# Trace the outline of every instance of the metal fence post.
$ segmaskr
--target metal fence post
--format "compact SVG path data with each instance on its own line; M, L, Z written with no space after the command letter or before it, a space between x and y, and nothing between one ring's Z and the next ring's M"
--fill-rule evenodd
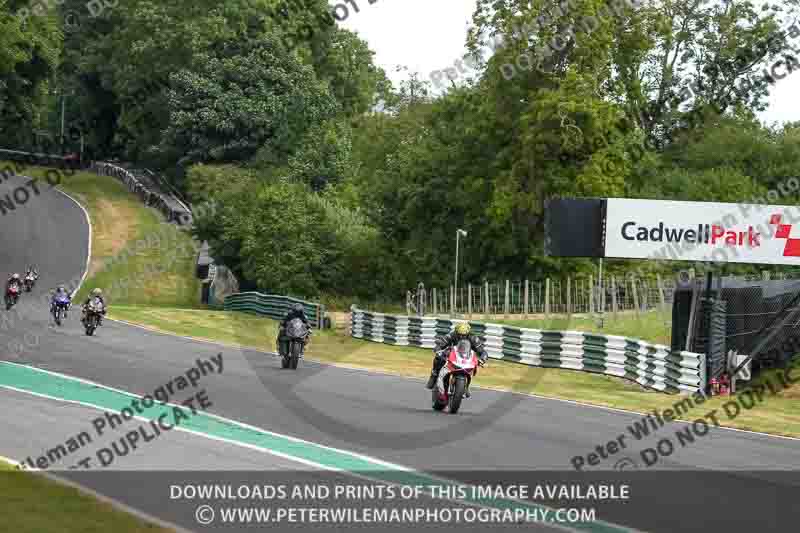
M566 314L570 317L572 313L571 290L571 277L567 277L566 301Z
M632 292L634 304L635 311L638 317L640 313L639 301L637 292L635 276L634 278L632 275L631 280Z
M433 313L435 317L438 313L437 304L437 291L435 287L433 289Z
M550 308L550 278L547 276L545 286L545 309L544 309L546 317L549 316Z
M591 274L589 277L589 306L588 313L590 314L594 313L595 308L594 305L594 293L593 288L594 286L593 277Z
M529 306L529 280L525 280L524 304L524 318L526 319L528 318Z
M664 291L662 281L660 274L657 274L657 279L658 289L661 307L662 308L662 312L666 312L666 307Z
M510 284L509 280L506 280L504 295L504 318L508 318L509 308L509 290Z
M617 294L616 287L615 278L612 274L611 278L612 304L612 310L614 319L618 318L617 317L618 306L617 299Z
M471 284L468 284L468 318L472 320L472 293Z
M488 319L489 317L489 284L487 280L485 283L485 288L484 309L484 319Z

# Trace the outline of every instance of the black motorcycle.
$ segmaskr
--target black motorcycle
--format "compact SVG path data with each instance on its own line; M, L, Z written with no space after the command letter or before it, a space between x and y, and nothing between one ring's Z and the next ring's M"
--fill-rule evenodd
M31 291L35 284L37 277L35 274L31 273L25 277L23 281L24 287L25 292L31 292Z
M302 358L305 345L310 334L310 330L300 318L294 318L286 325L284 334L288 341L288 352L282 355L282 368L286 368L297 369L299 359Z
M99 297L94 297L87 306L84 324L86 335L92 336L95 330L100 324L100 320L104 307L102 302Z

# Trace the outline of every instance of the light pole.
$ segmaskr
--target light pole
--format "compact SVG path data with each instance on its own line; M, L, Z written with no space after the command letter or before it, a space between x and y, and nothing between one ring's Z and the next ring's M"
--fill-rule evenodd
M458 278L458 271L459 241L459 237L463 235L463 236L467 237L467 232L461 229L457 229L456 246L455 268L454 283L453 306L453 313L455 314L457 296Z

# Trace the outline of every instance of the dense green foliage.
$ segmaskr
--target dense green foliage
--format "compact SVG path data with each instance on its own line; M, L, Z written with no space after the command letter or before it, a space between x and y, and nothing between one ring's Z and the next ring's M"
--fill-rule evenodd
M797 0L756 5L746 1L711 3L681 0L605 4L602 0L528 0L479 0L467 44L482 70L478 78L455 82L440 96L415 72L397 87L375 63L367 44L355 34L335 27L325 0L125 1L61 35L56 14L87 11L83 0L65 0L56 11L23 26L13 17L20 1L0 0L0 103L4 144L23 147L43 125L33 117L56 117L60 100L47 96L52 86L70 94L67 121L86 135L87 148L99 157L116 157L163 169L195 201L214 200L221 207L212 218L198 220L197 235L210 241L214 255L261 289L313 297L321 293L366 297L394 296L420 281L441 286L449 284L456 228L470 232L463 246L463 281L580 273L595 268L587 261L543 257L544 201L553 196L621 196L697 200L798 203L797 193L765 196L800 170L800 125L773 127L761 124L754 115L765 107L773 64L790 74L800 67L792 49L800 45L800 29L792 24ZM638 263L645 270L677 268L685 264ZM487 42L495 51L488 60L477 57ZM618 260L607 265L612 270L631 267Z

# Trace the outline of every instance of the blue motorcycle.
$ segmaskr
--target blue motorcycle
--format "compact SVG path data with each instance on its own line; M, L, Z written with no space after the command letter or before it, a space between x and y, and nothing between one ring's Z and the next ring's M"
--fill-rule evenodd
M62 326L62 321L67 315L67 311L71 303L69 297L66 295L57 295L55 300L52 304L51 310L56 323L58 326Z

